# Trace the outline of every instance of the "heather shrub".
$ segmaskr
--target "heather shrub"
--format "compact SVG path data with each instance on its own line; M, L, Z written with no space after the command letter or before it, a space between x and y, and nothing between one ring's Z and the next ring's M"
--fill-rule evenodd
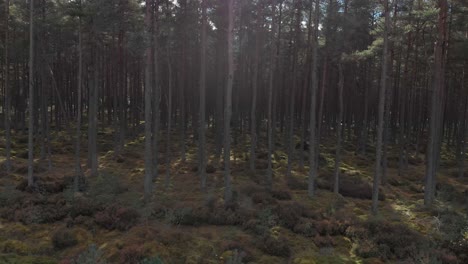
M288 241L282 236L274 236L270 234L265 234L260 240L260 248L266 253L270 255L282 257L289 257L291 254L291 250Z
M59 250L75 246L78 242L77 238L73 231L66 228L63 228L58 230L53 234L52 238L52 242L54 246L54 248Z
M418 258L425 249L429 247L429 243L423 236L404 225L400 224L394 224L384 220L372 219L365 223L368 233L364 240L369 240L371 243L363 243L357 250L361 257L379 257L385 260L409 260Z
M272 197L278 200L291 200L292 198L291 194L287 191L281 190L273 190L271 193Z
M110 230L117 229L121 231L127 230L134 226L137 222L140 216L138 212L134 209L125 207L120 207L116 205L110 205L103 210L95 214L95 222L100 226L106 229Z
M336 243L332 236L326 235L328 236L322 236L316 235L313 239L314 244L319 248L326 248L335 247L336 245Z
M144 249L140 246L136 245L132 245L130 246L124 247L120 252L120 263L125 264L138 264L145 259L145 254Z

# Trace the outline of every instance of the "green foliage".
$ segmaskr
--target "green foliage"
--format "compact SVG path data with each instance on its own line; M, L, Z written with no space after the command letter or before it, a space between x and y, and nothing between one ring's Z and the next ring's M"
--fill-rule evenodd
M4 255L0 255L0 263L5 264L57 264L57 261L49 257L29 256L21 256L14 254L2 254ZM72 263L75 264L77 263Z
M358 255L362 257L378 257L387 260L415 260L421 258L424 254L432 249L432 244L420 234L406 226L401 224L394 224L381 218L371 218L366 224L367 232L368 232L361 242L357 250Z
M102 208L97 202L97 201L92 199L83 197L79 197L72 200L70 204L70 208L69 212L71 217L75 218L79 216L92 216L94 215L96 211L98 211Z
M345 57L348 60L355 60L357 61L370 59L376 57L379 53L383 44L383 40L382 38L378 38L373 41L373 42L367 49L359 51L357 51L350 55Z
M195 222L193 218L193 208L189 207L184 207L180 208L176 208L172 210L168 210L165 215L166 220L170 223L175 225L188 224L194 224Z
M279 236L268 233L270 234L265 234L259 241L261 249L266 253L270 255L282 257L289 257L291 254L291 250L289 244L289 243L286 239L286 238L280 235Z
M67 184L64 189L63 191L63 195L67 203L72 204L74 201L75 196L74 193L74 189L73 184Z
M116 229L121 231L125 231L129 229L135 225L138 221L140 217L139 213L135 209L126 207L121 207L115 204L112 204L101 211L95 214L95 222L102 227L107 229L112 230Z
M261 224L262 225L266 227L270 228L277 225L279 221L278 216L272 212L273 211L269 208L265 208L267 209L263 209L258 215L258 218Z
M105 172L101 172L94 183L90 185L89 194L90 197L97 202L103 204L109 204L115 201L119 196L121 194L127 190L123 184L122 184L120 179L115 175Z
M78 241L76 235L70 230L66 228L62 228L64 229L60 229L53 234L52 240L54 247L55 248L60 250L63 249L77 245Z
M6 186L0 190L0 207L8 206L13 204L17 204L21 202L21 200L23 200L25 196L25 194L15 188L15 186L9 185L10 186Z
M438 228L440 233L444 235L444 239L453 240L463 235L464 231L468 229L468 225L466 217L452 210L445 210L437 212L437 216L434 216L438 223Z

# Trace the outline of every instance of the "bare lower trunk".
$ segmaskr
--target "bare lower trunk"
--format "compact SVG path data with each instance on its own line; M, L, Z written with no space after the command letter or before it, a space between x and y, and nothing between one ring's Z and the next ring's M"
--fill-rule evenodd
M336 123L337 137L337 141L335 161L334 184L334 193L337 194L339 193L339 180L340 174L341 152L342 141L343 127L343 99L344 79L343 66L340 61L339 65L339 82L338 87L339 91L338 95L339 105L339 113L338 118Z
M369 124L368 120L369 110L369 86L367 82L367 80L365 80L365 84L364 113L364 117L363 124L361 132L361 145L360 149L361 155L365 155L367 146L368 136L368 130Z
M288 141L288 161L286 177L291 177L292 166L294 158L294 150L295 146L294 137L294 130L295 108L296 97L295 95L298 83L297 82L297 78L298 64L297 66L298 58L298 51L295 45L293 49L292 72L292 84L290 96L289 109L289 118ZM300 41L300 37L301 31L300 27L302 19L302 11L300 7L299 7L296 14L297 18L296 22L295 35L296 41L299 45Z
M429 207L432 206L435 196L436 175L440 154L443 111L443 107L442 107L445 96L444 86L445 80L445 57L447 41L447 17L448 5L447 0L439 0L438 3L439 11L438 32L438 36L435 49L434 62L434 74L432 94L431 105L431 118L429 132L430 133L428 143L427 152L426 175L425 183L424 204Z
M384 127L385 95L388 79L387 69L388 67L388 32L390 23L389 10L389 5L388 0L385 0L384 7L385 11L384 39L384 43L382 59L382 64L381 83L379 91L378 114L377 142L376 147L376 156L375 171L373 180L372 199L372 205L371 209L373 214L377 214L378 206L379 187L380 185L382 169L382 151Z
M160 121L161 114L160 113L160 109L161 93L159 73L159 56L158 33L158 14L159 10L158 1L154 1L153 14L154 19L152 20L153 26L153 62L153 84L154 86L152 98L153 102L153 116L152 149L153 147L152 160L153 166L152 170L153 176L153 180L157 180L159 176L159 153Z
M463 111L464 111L462 124L460 124L461 128L460 134L459 135L461 139L460 145L459 158L459 176L460 178L465 176L465 167L466 151L468 132L468 123L466 119L468 118L468 91L466 94L465 105ZM463 71L462 86L462 90L465 90L464 89L466 74L465 70ZM467 66L464 67L467 68Z
M167 114L167 121L166 144L166 169L165 186L166 190L169 187L170 181L171 165L170 167L171 161L171 141L172 119L172 85L173 87L172 78L172 71L171 56L169 48L167 48L168 68L168 96L167 101L168 101L167 105L168 109Z
M256 114L257 108L257 97L258 75L259 60L260 44L260 38L258 33L256 37L255 51L253 69L252 86L252 94L251 117L251 135L250 158L250 170L255 171L256 150L257 144L257 129L256 125L257 119L256 121L257 112ZM260 28L261 17L260 13L257 13L257 18L256 25L257 33ZM260 12L261 8L257 8L257 12Z
M325 95L325 91L327 83L328 65L328 55L326 55L324 59L323 67L322 80L322 84L320 88L320 99L318 115L317 124L317 133L316 131L317 137L315 142L316 150L317 150L315 155L316 163L317 168L318 166L318 161L319 157L320 145L321 138L323 131L322 132L323 118L324 114L323 114ZM319 89L317 83L317 90ZM317 93L319 92L318 90Z
M89 112L88 143L88 153L89 163L91 170L91 176L97 176L98 172L97 144L97 127L98 87L98 62L97 58L96 45L95 26L93 25L92 33L92 37L94 52L93 56L92 68L89 75L91 80L90 79L89 96Z
M33 178L33 149L34 145L33 141L34 123L34 77L34 0L30 0L30 28L29 37L30 41L29 50L29 114L28 137L28 187L32 187L34 183Z
M316 133L316 107L317 101L318 79L317 73L318 59L318 41L319 27L320 5L320 0L316 0L315 11L314 36L312 57L311 78L311 91L310 114L310 142L309 165L308 192L309 197L313 197L315 193L315 179L317 175L317 139L318 135Z
M206 190L206 149L206 139L205 134L206 128L206 123L205 119L206 115L206 108L205 104L206 96L206 35L206 24L207 20L206 13L206 0L202 0L201 6L202 4L201 44L200 71L200 95L199 102L200 106L199 117L199 150L198 167L198 171L201 181L201 186L202 190Z
M144 198L147 203L150 199L152 191L152 107L151 103L152 85L151 67L152 61L151 51L152 45L152 25L151 4L151 0L146 0L146 10L145 19L146 33L150 42L145 44L147 45L145 57L146 57L145 68L145 89L144 93L145 115L145 152L144 163L145 167L144 190Z
M81 22L81 18L79 18L78 39L79 37L78 50L79 62L78 67L77 102L77 115L76 120L75 151L75 165L74 186L74 190L76 193L79 189L79 180L82 175L81 163L80 159L81 139L81 116L82 108L81 110L82 101L81 103L82 97L82 43Z
M5 55L5 79L4 77L5 85L5 104L4 102L5 108L4 114L5 130L5 156L6 158L5 163L5 167L7 174L11 174L11 123L10 118L11 100L10 96L11 90L9 82L9 71L10 69L9 62L9 12L10 0L6 0L5 5L5 14L6 12L5 19L6 19L5 26L5 41L4 45Z
M232 202L232 194L231 173L230 166L231 144L231 131L230 124L232 113L232 91L234 70L233 51L233 6L233 0L228 0L227 37L227 76L226 91L225 100L224 123L224 164L225 162L224 174L225 190L224 194L225 204L228 204Z

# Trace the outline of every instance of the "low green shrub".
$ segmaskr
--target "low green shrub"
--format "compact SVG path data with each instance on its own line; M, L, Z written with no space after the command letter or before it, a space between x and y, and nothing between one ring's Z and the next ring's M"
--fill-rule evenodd
M265 234L260 240L260 248L266 253L270 255L282 257L289 257L291 254L291 250L288 242L285 237L281 236L274 236L270 234Z
M114 204L107 207L102 211L95 213L95 222L100 226L106 229L111 230L117 229L121 231L125 231L129 229L135 225L140 217L139 213L135 209L126 207L121 207L115 204Z
M66 228L63 228L58 230L53 234L52 239L53 244L55 249L60 250L71 247L77 245L78 241L76 235L70 230Z

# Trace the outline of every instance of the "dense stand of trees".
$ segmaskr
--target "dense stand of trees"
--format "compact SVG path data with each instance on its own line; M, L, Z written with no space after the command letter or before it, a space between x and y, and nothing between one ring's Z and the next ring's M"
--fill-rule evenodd
M282 151L287 154L288 165L285 174L289 180L308 164L308 194L313 198L321 143L324 138L336 137L334 192L339 193L340 167L342 150L347 143L353 143L359 156L376 150L374 181L372 211L377 212L379 186L387 181L387 154L390 146L399 149L399 174L405 174L409 160L426 154L425 204L430 206L434 199L437 170L442 152L457 158L461 178L465 167L468 128L468 6L465 1L453 0L254 0L200 0L117 0L5 0L0 3L4 15L1 20L1 107L5 140L5 171L11 173L11 133L29 133L29 160L28 185L33 186L35 148L40 148L40 158L49 161L54 150L50 143L55 131L62 131L72 137L71 127L75 127L75 191L79 190L84 174L80 148L86 133L89 177L99 174L99 129L113 128L115 157L123 154L125 142L144 134L144 200L150 200L155 189L154 180L159 176L158 167L166 164L165 187L169 186L172 175L170 164L175 158L186 162L189 139L196 141L198 171L202 191L210 187L206 174L207 164L224 168L225 202L231 202L234 182L231 173L231 159L247 157L245 166L258 173L264 173L264 185L271 189L275 182L275 160L281 159ZM268 166L256 163L257 155L267 154ZM178 144L178 151L171 151L170 145Z

